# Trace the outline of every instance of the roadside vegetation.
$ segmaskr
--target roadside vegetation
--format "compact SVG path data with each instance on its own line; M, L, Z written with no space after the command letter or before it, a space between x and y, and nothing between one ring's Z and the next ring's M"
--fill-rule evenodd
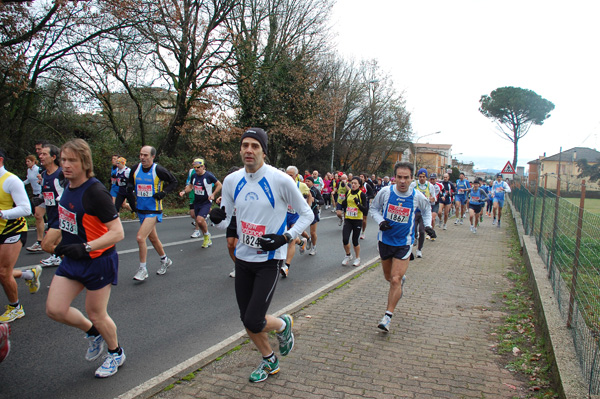
M502 324L494 333L498 341L495 349L497 353L501 355L504 366L519 378L527 381L529 388L525 398L559 398L552 385L552 377L550 369L551 360L545 348L545 342L539 331L535 314L533 295L528 282L528 274L523 257L520 250L520 245L515 225L511 224L510 241L509 246L511 250L509 256L514 262L512 270L507 273L507 277L512 283L510 289L502 294L501 300L507 315Z

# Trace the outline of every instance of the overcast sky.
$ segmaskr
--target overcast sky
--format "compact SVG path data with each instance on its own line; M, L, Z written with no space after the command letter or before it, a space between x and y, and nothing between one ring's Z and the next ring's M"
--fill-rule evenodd
M480 97L500 87L513 86L532 90L555 104L555 110L542 126L535 126L519 142L518 165L527 167L527 163L545 152L547 156L578 146L600 149L600 25L598 21L600 1L508 0L435 0L337 0L331 20L339 53L345 58L357 61L376 58L383 70L392 76L397 90L404 93L416 138L438 131L443 133L422 138L418 141L452 145L452 150L458 159L465 162L473 161L478 169L501 169L507 161L513 159L513 143L499 137L495 125L478 111Z

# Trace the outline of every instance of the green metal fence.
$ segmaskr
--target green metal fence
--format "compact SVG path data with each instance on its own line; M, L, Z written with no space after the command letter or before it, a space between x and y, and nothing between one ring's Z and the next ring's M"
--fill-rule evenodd
M588 383L590 396L600 394L600 271L600 216L590 213L560 197L560 189L558 195L541 187L528 188L517 181L512 187L511 199L521 216L525 233L535 237L538 251L545 264L562 315L573 336L576 351L584 375ZM585 182L582 182L582 196L585 197Z

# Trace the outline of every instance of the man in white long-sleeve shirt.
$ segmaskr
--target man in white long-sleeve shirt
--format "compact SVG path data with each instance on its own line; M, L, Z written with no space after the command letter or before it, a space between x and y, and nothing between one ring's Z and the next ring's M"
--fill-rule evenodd
M250 375L250 382L260 382L279 371L279 362L268 341L268 332L275 330L279 341L280 354L285 357L294 346L294 337L292 332L293 320L290 315L283 315L279 318L266 314L275 289L283 262L287 254L287 244L297 237L310 225L314 216L309 206L292 179L288 175L265 163L268 140L267 134L260 128L251 128L242 135L240 152L244 168L229 175L223 182L221 209L213 209L210 214L211 219L221 230L228 227L235 210L237 234L239 238L235 251L235 290L241 319L249 336L263 356L261 363ZM289 230L285 229L288 204L299 214L298 220Z
M21 248L25 245L27 233L27 224L24 217L31 214L31 206L23 182L15 175L7 171L4 166L6 155L4 151L0 149L0 281L9 302L4 313L0 317L0 322L11 322L25 315L23 308L18 299L18 289L13 270L19 255ZM34 269L16 273L20 277L25 277L30 284L36 283L39 289L39 274L41 274L41 266Z
M431 227L431 207L428 199L420 192L410 187L414 171L412 163L400 162L394 165L395 184L382 188L376 196L371 205L371 215L379 226L378 239L378 246L385 279L390 282L386 312L377 327L388 333L394 310L403 293L402 291L409 260L412 256L412 248L415 238L415 225L414 221L417 208L421 210L425 231L432 237L436 237L435 231Z

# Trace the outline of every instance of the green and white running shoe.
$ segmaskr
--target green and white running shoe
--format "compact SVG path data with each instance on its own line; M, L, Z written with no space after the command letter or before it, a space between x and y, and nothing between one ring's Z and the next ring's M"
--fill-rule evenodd
M251 374L248 381L255 383L261 382L267 379L269 375L275 374L279 372L279 362L276 357L274 362L263 359L259 365Z
M284 356L288 355L294 347L294 336L292 331L293 323L293 319L291 315L285 314L280 317L286 324L285 329L281 333L277 333L276 335L279 341L279 345L280 355Z

